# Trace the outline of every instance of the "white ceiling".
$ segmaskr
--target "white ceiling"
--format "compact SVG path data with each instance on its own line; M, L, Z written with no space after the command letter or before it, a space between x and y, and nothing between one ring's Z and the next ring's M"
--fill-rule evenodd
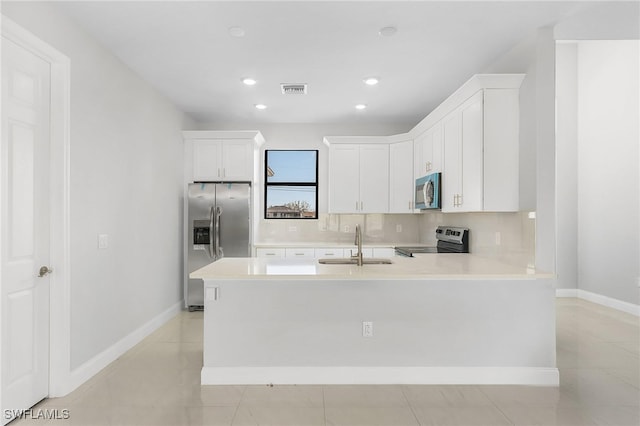
M197 121L215 123L416 123L472 75L482 71L497 58L540 27L547 26L589 5L576 2L448 2L420 1L400 2L364 1L276 2L162 1L78 2L57 3L61 9L76 20L125 63ZM281 95L279 83L308 83L308 95ZM399 29L394 37L381 37L378 29L392 25ZM241 39L230 36L227 29L233 26L242 26L246 34ZM373 87L363 85L362 78L372 75L380 77L380 85ZM252 87L243 85L240 78L253 76L259 83ZM355 111L354 104L368 104L366 111ZM261 112L253 107L262 102L269 107Z

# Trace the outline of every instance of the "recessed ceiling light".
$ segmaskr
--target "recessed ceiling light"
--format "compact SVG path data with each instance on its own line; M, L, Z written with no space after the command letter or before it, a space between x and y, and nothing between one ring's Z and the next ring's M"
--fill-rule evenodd
M379 83L379 79L376 77L368 77L363 80L363 82L366 84L371 86L376 85Z
M367 108L368 107L364 104L359 104L355 105L355 108L359 110L363 110Z
M267 106L263 104L254 104L255 108L259 110L263 110L267 108Z
M233 27L229 27L228 30L229 35L233 36L234 37L242 37L245 35L245 31L242 27L236 26L231 26Z
M397 30L397 28L393 26L386 26L388 27L384 27L379 30L379 35L383 36L384 37L390 37L396 34Z
M256 84L258 82L255 79L251 78L245 78L241 81L246 85L251 86Z

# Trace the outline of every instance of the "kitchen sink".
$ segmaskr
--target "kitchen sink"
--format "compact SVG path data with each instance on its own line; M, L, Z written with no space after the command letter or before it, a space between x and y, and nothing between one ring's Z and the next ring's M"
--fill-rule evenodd
M357 265L357 259L353 258L323 258L318 260L319 264L338 265L349 264ZM394 263L389 259L381 258L364 258L362 263L366 265L371 264L390 264Z

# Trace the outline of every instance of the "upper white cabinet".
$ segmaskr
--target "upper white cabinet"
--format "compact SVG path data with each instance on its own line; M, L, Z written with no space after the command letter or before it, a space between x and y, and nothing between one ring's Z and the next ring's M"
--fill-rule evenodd
M414 143L416 156L414 156L415 162L414 167L415 179L433 173L442 172L443 166L443 136L442 123L439 122L416 138Z
M525 74L485 74L474 76L444 101L408 133L384 137L325 137L324 142L330 147L329 174L329 213L414 213L415 179L433 173L442 173L442 212L507 212L519 210L519 90Z
M442 211L480 211L484 208L482 202L483 192L483 151L482 147L483 111L482 106L483 94L481 90L460 107L443 119L444 147L444 175L442 185Z
M442 212L511 211L517 211L519 207L519 170L518 89L485 89L479 91L443 119L444 161L442 188Z
M193 142L193 179L197 181L223 180L228 180L251 181L253 177L253 145L252 141L240 140L197 140Z
M185 141L185 176L187 181L254 181L256 177L257 148L264 140L259 132L245 131L240 132L212 131L185 131L184 135Z
M389 213L413 213L414 205L414 175L413 171L414 153L414 143L410 140L389 144L389 160L390 165L389 172Z
M387 213L389 209L389 145L380 143L329 143L329 213Z

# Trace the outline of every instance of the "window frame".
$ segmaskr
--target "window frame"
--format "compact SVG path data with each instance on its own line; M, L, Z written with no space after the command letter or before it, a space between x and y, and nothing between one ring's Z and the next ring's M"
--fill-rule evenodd
M267 220L280 220L284 219L295 220L317 220L319 215L318 197L319 177L319 149L265 149L264 160L264 173L263 177L264 181L264 202L263 217ZM315 215L312 217L267 217L268 201L267 194L269 187L276 187L278 186L288 186L311 187L315 188ZM269 152L315 152L315 182L268 182L268 172L269 168L268 164Z

